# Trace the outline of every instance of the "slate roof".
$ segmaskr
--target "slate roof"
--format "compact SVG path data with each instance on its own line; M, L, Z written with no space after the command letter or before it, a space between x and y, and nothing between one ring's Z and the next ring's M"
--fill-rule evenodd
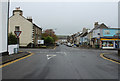
M102 26L103 24L104 28L108 28L103 22L102 24L100 24L92 29L90 32L93 32L93 30L101 28L103 28Z

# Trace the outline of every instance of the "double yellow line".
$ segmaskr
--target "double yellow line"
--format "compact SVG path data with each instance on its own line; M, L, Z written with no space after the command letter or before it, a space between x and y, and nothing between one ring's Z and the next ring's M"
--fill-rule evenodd
M11 64L21 60L31 56L33 55L33 53L29 53L31 54L26 56L15 60L4 64L0 66L0 68L2 68Z
M120 64L120 63L116 61L111 59L104 56L104 54L110 54L108 53L101 53L100 56L104 59L108 60L115 63Z

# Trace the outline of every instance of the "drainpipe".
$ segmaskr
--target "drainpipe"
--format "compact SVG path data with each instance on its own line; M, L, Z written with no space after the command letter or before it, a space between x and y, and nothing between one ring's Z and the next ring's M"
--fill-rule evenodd
M7 52L9 56L8 47L8 39L9 27L9 12L10 4L10 0L8 0L8 7L7 20Z

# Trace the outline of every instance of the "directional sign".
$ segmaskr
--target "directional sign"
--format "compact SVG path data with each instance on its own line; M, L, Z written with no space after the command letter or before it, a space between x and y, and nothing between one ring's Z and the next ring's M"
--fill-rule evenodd
M22 31L14 31L15 34L18 39Z

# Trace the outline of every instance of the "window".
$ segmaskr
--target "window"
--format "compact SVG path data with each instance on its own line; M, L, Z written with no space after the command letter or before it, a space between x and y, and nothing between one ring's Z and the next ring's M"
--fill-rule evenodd
M104 43L102 45L103 47L107 47L107 42L105 41L101 42Z
M20 31L19 26L15 26L15 31L19 31L19 29Z
M108 47L113 47L113 42L111 41L108 42Z
M116 34L119 34L120 32L120 30L116 30Z
M105 34L110 34L110 31L109 30L105 30Z
M97 34L100 35L100 33Z
M103 41L102 43L103 47L113 47L114 46L113 41Z

